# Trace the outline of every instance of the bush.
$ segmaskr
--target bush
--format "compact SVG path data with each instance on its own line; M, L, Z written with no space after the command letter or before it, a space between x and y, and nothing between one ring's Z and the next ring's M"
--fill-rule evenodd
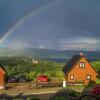
M41 100L35 97L28 97L27 100Z
M53 100L69 100L71 99L66 99L66 97L56 96L58 97L53 98Z

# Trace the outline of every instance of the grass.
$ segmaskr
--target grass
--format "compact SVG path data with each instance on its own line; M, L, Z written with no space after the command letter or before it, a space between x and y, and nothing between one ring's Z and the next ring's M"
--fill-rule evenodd
M65 88L72 90L74 90L78 92L82 92L84 90L85 86L83 85L75 85L77 86L71 85L73 86L68 86Z
M100 79L98 78L96 78L96 84L100 84Z

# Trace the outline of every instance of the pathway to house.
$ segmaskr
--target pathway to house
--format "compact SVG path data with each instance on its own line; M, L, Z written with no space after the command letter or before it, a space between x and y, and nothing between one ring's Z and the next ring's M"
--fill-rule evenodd
M77 97L69 96L69 94L65 91L58 90L60 91L55 91L45 92L31 93L26 93L22 94L24 93L14 94L6 95L8 94L2 94L0 95L0 99L8 99L13 100L14 99L27 100L27 98L38 98L35 100L52 100L52 98L60 96L61 97L70 98L72 98L67 100L78 100L76 99L80 97Z
M48 100L48 98L49 98L56 95L56 94L59 95L59 92L63 97L63 95L66 96L67 95L66 91L65 91L65 95L63 91L64 90L74 90L77 92L82 92L84 88L84 86L69 86L65 88L59 87L43 87L39 88L33 87L29 87L30 85L30 83L24 83L26 84L21 83L23 84L18 85L20 84L11 84L7 86L11 86L13 87L9 87L5 90L0 90L0 93L1 97L5 97L3 98L8 97L6 98L10 97L8 98L14 98L12 97L17 98L22 97L20 98L34 97L35 96L40 98L40 100Z

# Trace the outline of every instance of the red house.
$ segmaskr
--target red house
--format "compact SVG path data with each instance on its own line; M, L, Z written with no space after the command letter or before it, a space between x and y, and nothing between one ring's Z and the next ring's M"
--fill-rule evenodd
M5 72L4 68L0 65L0 89L4 89L5 87Z
M74 83L81 82L84 84L88 84L90 81L94 81L95 82L96 81L96 77L97 73L96 72L90 63L82 53L79 54L81 55L76 55L72 57L70 61L67 63L63 69L64 74L65 76L65 80L68 82Z

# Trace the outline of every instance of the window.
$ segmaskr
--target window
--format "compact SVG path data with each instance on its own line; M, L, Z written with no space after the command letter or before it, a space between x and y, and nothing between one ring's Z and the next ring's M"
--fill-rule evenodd
M91 75L87 75L86 78L87 80L91 80Z
M70 75L70 79L73 80L74 80L74 75Z
M85 68L85 62L80 62L80 66L79 64L80 68Z

